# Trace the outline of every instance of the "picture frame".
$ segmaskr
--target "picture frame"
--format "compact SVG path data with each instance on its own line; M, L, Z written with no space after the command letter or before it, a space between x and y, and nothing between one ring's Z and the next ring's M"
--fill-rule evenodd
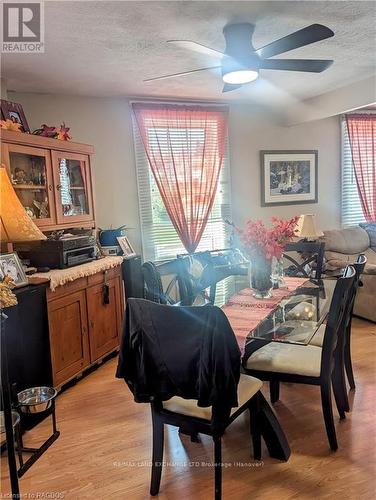
M261 184L261 207L274 206L307 204L318 203L318 150L260 150Z
M123 235L116 238L123 252L125 257L129 258L134 256L137 254L136 253L129 241L127 237Z
M9 119L21 125L21 131L23 132L30 133L30 129L28 124L21 104L1 99L0 103L1 113L1 117L5 120Z
M17 253L13 252L12 253L0 254L0 279L4 279L5 276L8 275L12 278L15 283L15 287L17 288L28 285L28 280Z

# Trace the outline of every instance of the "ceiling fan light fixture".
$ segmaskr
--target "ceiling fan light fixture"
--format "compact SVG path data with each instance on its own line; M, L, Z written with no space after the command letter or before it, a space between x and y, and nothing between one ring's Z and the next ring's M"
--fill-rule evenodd
M257 79L259 75L257 71L253 70L248 70L242 69L240 70L235 70L224 73L222 77L224 82L230 84L242 84L249 83Z

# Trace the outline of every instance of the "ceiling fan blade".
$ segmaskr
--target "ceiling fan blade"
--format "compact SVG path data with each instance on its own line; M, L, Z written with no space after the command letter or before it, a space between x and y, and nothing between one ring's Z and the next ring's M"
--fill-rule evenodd
M217 58L221 58L226 55L224 53L208 47L199 43L193 41L187 40L167 40L167 43L171 43L177 46L188 50L193 51L213 57Z
M319 73L325 70L331 66L334 60L320 60L298 59L267 59L260 62L260 69L276 70L308 72Z
M319 41L334 36L334 32L326 26L319 24L313 24L302 29L284 37L256 50L256 53L263 59L271 57Z
M196 73L199 72L208 70L221 68L221 66L214 66L212 67L207 67L193 70L189 71L172 74L156 77L143 80L143 82L148 82L152 81L165 79L183 76Z
M229 92L240 88L245 84L231 84L225 83L223 87L222 93L224 93Z

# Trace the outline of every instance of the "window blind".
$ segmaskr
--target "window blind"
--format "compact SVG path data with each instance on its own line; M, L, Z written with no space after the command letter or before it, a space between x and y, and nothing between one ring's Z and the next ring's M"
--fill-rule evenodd
M171 222L165 208L151 170L134 116L132 114L133 131L137 179L143 253L144 260L161 261L172 259L178 254L184 254L186 251ZM223 162L215 200L206 228L196 251L221 249L228 247L231 229L223 220L231 218L230 181L229 146L227 140L226 151ZM188 130L177 130L175 136L178 141L180 133L187 134L192 142L202 140L203 129L193 128Z
M344 227L354 225L365 222L357 187L352 161L351 149L348 134L346 122L345 118L342 116L341 123L342 153L341 163L342 165L342 203L341 212L342 224Z

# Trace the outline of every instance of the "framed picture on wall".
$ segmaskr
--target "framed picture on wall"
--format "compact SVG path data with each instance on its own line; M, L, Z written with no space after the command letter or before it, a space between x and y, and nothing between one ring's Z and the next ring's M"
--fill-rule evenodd
M275 151L271 151L260 151L261 167L261 206L269 206L288 205L310 203L317 203L318 199L318 150L299 150Z

